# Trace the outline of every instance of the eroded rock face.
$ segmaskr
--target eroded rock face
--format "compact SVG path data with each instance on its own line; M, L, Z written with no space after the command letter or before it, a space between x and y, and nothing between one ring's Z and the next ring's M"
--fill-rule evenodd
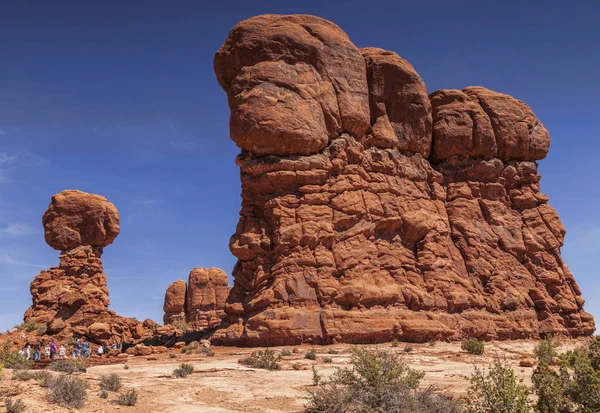
M165 313L164 318L165 324L171 324L186 323L188 328L198 331L219 326L225 315L225 304L228 294L228 278L225 272L217 268L194 268L189 275L188 283L182 280L175 282L169 286L165 295L164 309Z
M84 245L88 245L92 247L105 247L111 244L120 231L118 210L104 197L75 190L66 190L53 196L50 205L43 216L44 233L46 242L54 249L65 251Z
M101 258L103 247L110 244L119 233L119 216L116 207L102 196L71 190L67 190L53 196L50 206L43 216L43 222L46 241L51 247L61 250L59 265L41 272L31 283L32 305L25 313L24 319L46 325L48 334L66 338L76 335L85 336L97 343L108 344L118 342L132 342L152 335L152 331L137 320L118 316L108 308L110 301Z
M225 306L227 317L212 341L232 344L271 345L305 342L375 342L397 338L414 341L472 336L502 339L537 337L544 334L579 336L594 333L594 319L584 311L582 295L560 254L565 232L557 215L540 192L536 161L544 158L549 148L549 134L527 105L511 97L479 87L435 92L428 98L425 85L412 66L396 54L379 49L356 49L339 27L316 17L267 15L246 20L236 25L215 57L215 69L220 83L227 93L231 112L231 137L242 150L236 161L241 170L242 192L241 217L229 248L239 260L233 272L234 284Z

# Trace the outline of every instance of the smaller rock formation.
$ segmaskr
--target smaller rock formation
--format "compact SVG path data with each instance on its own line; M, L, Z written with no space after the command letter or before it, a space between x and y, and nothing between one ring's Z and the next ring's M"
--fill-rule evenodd
M225 302L229 293L227 276L225 272L217 268L195 268L190 272L188 284L182 280L176 281L169 286L165 295L164 308L164 324L176 324L185 322L189 328L198 331L217 327L225 316Z
M84 336L93 341L105 344L118 341L126 343L139 340L152 336L152 328L132 318L120 317L108 308L110 300L101 258L103 248L111 244L119 233L119 215L116 207L104 197L75 190L66 190L53 196L49 207L43 216L43 222L46 242L55 249L62 251L58 266L43 271L31 282L32 305L25 313L24 320L46 325L48 334L64 338L74 335Z

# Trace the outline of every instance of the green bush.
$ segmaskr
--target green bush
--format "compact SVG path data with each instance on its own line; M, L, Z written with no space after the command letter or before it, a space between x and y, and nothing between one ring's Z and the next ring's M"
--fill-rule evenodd
M134 389L130 389L120 394L116 401L117 404L125 406L135 406L137 402L138 396L138 392Z
M588 348L570 351L560 356L558 373L545 362L540 362L534 373L532 378L534 390L538 397L536 408L539 413L577 413L600 412L600 340L597 338Z
M37 325L35 322L31 321L25 321L21 324L21 328L25 329L28 332L32 332L36 329Z
M545 363L551 365L553 360L558 354L556 350L557 346L557 343L553 341L551 337L549 337L540 341L538 345L537 344L534 350L534 353L539 363Z
M180 330L184 333L188 331L188 326L186 322L180 321L178 322L174 322L172 325Z
M31 366L32 362L26 360L16 352L11 351L10 345L7 341L0 349L0 364L2 364L4 368L15 369L27 369Z
M249 366L249 367L258 368L269 370L280 370L281 368L279 362L281 359L281 355L275 355L275 351L270 349L264 349L266 350L252 352L249 356L239 361L241 364Z
M330 349L329 351L328 349L328 354L333 354L331 355L339 354L339 351L338 351L334 349Z
M437 341L434 339L430 339L428 342L429 346L432 347L436 345Z
M61 375L49 381L48 394L49 400L63 407L73 408L77 409L83 406L87 398L87 387L84 381L80 379L67 375Z
M470 354L481 355L485 352L484 351L485 346L483 342L476 338L470 338L462 342L461 347L462 350Z
M404 348L404 352L406 353L413 352L414 350L414 348L412 346L408 345L407 344Z
M44 324L38 324L35 329L38 336L44 335L47 331L47 326Z
M26 406L19 398L15 401L11 400L13 399L8 398L7 400L6 398L4 405L5 405L6 413L21 413L25 411L26 410Z
M458 413L462 411L461 405L440 395L432 388L420 389L419 384L425 373L409 368L397 354L389 353L379 350L372 351L362 348L353 350L351 358L352 368L340 368L315 390L311 392L305 413L372 413L380 412L407 413Z
M193 365L185 363L182 363L179 367L173 371L173 376L177 378L184 378L193 373L194 369Z
M469 389L469 394L471 401L467 409L467 413L527 413L531 412L528 400L529 391L525 385L518 381L509 363L505 360L496 359L493 364L489 366L489 372L486 373L485 369L476 366L474 372L470 378L471 385Z
M177 355L175 354L169 354L169 358L175 359L176 357L177 359Z
M394 339L391 344L392 347L399 347L399 341L396 339Z
M82 362L78 361L70 360L58 360L51 363L47 368L51 370L68 374L84 373L88 370L84 366Z
M316 350L314 349L310 349L309 351L305 353L305 359L314 360L316 360L317 356L316 354Z
M332 363L333 361L334 360L330 357L324 357L323 360L324 363Z
M200 350L200 354L203 354L210 357L213 357L215 354L213 350L209 348L205 347Z
M122 384L120 377L116 374L111 374L109 375L104 375L100 377L100 388L104 390L115 392L121 390Z
M283 349L280 354L281 354L281 356L287 357L292 355L292 354L291 350L287 349Z
M98 395L99 398L104 399L108 399L109 395L108 391L104 390L101 390L101 391Z

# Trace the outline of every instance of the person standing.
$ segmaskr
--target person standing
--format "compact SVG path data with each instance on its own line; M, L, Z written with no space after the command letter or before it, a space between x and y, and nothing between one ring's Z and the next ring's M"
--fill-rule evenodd
M72 357L75 358L80 358L81 356L81 346L80 339L77 339L73 344L73 353Z
M89 358L90 356L90 351L89 342L88 344L87 340L84 340L81 348L83 357L85 358Z
M35 344L34 342L34 348L33 346L34 353L33 357L34 361L40 361L41 357L41 344L38 340Z
M48 345L46 345L44 351L44 355L47 360L50 356L50 346Z
M55 359L56 355L58 348L57 350L57 345L53 340L50 344L50 359L53 360Z
M99 345L97 352L98 355L101 359L103 356L104 350L102 345Z
M30 360L31 358L31 346L29 342L26 345L25 352L26 356L26 360Z
M63 344L61 344L59 351L59 359L65 359L66 357L66 350Z

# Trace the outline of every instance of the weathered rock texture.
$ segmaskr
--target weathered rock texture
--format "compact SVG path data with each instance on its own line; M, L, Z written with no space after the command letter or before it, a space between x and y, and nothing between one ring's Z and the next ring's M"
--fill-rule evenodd
M215 333L214 341L255 345L307 342L370 342L397 338L413 341L471 336L504 339L535 337L548 333L577 336L593 334L594 318L584 311L581 293L560 254L565 232L555 211L540 192L536 161L546 157L550 141L547 131L526 104L511 97L479 87L438 91L428 96L424 82L410 64L392 52L371 48L358 50L338 26L317 17L265 15L245 20L234 27L215 58L216 75L229 98L231 137L242 150L236 161L241 170L242 204L238 226L229 248L239 260L234 270L234 284L225 306L227 317L222 328Z
M43 216L43 222L46 242L52 247L62 251L59 265L37 275L31 284L32 306L25 312L25 320L47 325L47 334L66 338L73 335L86 336L97 343L133 342L153 335L149 327L134 319L121 317L109 309L109 294L101 258L103 248L111 243L119 233L119 217L117 208L104 197L75 190L66 190L53 196L49 207Z
M189 275L188 283L182 280L176 281L169 286L166 292L163 309L165 313L164 318L164 324L175 324L186 323L188 328L198 331L216 327L220 325L225 316L225 304L228 294L228 278L225 272L217 268L194 268Z

